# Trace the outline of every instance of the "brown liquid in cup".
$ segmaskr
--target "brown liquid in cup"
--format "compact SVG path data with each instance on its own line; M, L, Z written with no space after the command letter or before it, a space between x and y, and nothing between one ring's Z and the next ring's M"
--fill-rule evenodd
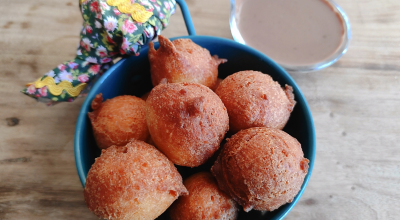
M322 62L334 54L338 49L344 38L344 26L339 16L325 0L236 0L236 20L239 31L246 44L262 52L278 63L286 65L297 66L311 65Z

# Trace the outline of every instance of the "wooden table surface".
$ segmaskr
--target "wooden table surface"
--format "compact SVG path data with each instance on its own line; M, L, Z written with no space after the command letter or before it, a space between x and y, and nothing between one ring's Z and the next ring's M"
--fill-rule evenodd
M317 143L316 161L310 182L299 202L285 219L363 219L400 219L400 32L400 0L335 0L346 12L351 22L352 36L349 51L334 65L318 72L291 74L303 92L310 106L316 127ZM38 103L19 92L27 82L33 81L59 64L74 57L82 20L77 0L37 0L33 1L17 0L2 0L0 10L0 188L0 219L97 219L86 207L83 198L83 191L75 166L73 146L74 133L77 116L84 99L79 99L72 103L64 103L51 107ZM230 6L228 0L186 0L198 34L232 38L229 27L229 14ZM163 34L169 37L187 35L179 9Z

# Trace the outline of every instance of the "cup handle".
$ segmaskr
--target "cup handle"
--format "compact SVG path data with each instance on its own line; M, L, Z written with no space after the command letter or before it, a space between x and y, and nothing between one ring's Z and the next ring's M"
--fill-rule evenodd
M182 12L183 16L186 26L188 33L188 34L192 36L196 34L189 11L187 6L184 0L176 0L176 1L180 7L180 8Z

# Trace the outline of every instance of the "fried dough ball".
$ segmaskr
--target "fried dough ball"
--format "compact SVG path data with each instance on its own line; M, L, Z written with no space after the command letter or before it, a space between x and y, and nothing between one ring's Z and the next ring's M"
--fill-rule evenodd
M123 146L132 140L135 139L144 141L148 139L149 134L145 116L145 101L137 97L128 95L120 96L104 101L101 93L94 98L91 104L93 111L88 113L92 126L95 139L99 148L105 149L113 145Z
M174 163L178 165L190 167L196 167L207 161L214 153L219 148L220 144L229 128L229 121L227 111L219 97L210 89L200 84L183 82L181 83L163 83L153 88L146 102L146 117L149 130L156 147L161 151Z
M151 92L148 92L141 96L141 100L142 98L145 102L147 100L148 96L150 93Z
M262 127L257 127L240 131L229 139L222 149L217 160L210 170L217 180L220 189L228 194L243 207L246 212L253 209L263 211L272 211L287 203L292 202L293 198L298 194L308 170L308 164L309 160L304 157L300 143L297 140L281 130Z
M191 176L184 181L185 186L189 192L189 195L179 197L177 201L174 202L170 209L170 213L171 220L233 220L237 218L238 210L238 206L236 202L218 188L217 182L211 174L207 172L200 172Z
M233 134L243 129L254 127L265 127L281 129L285 126L295 105L293 91L291 86L286 85L284 89L268 75L257 71L242 71L231 75L224 79L217 88L216 93L222 100L228 111L230 122L230 130Z
M214 92L215 92L217 88L218 88L220 84L223 80L224 79L218 78L217 77L217 82L216 83L212 89Z
M148 140L147 138L146 143L151 144L149 145L155 146L154 142L149 134Z
M219 64L224 63L228 60L224 59L219 59L218 56L211 56L209 51L196 44L189 39L177 39L172 42L167 38L160 35L158 38L159 39L160 47L157 51L154 48L154 44L150 41L148 56L149 56L151 77L153 86L157 86L164 77L171 83L184 82L194 82L202 84L210 88L213 88L217 81Z
M88 173L84 191L84 195L85 201L88 207L94 214L100 218L114 220L143 219L155 219L161 214L181 195L187 195L187 191L182 182L182 178L173 164L160 152L156 148L141 141L134 140L125 146L113 146L103 150L101 156L97 158Z

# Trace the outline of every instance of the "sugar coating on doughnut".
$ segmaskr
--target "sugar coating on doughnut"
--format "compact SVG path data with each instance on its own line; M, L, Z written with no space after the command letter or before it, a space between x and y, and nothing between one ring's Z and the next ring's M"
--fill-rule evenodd
M237 218L238 210L238 204L226 194L219 189L216 181L210 172L201 172L193 175L184 180L184 184L189 192L189 195L179 197L170 208L169 212L171 220L233 220Z
M99 148L105 149L113 145L123 146L132 140L135 139L144 141L148 139L149 134L146 121L145 112L145 101L137 97L126 95L114 97L103 102L102 94L100 92L94 99L91 104L93 111L88 113L92 126L95 139Z
M228 194L243 207L246 212L254 209L262 211L272 211L287 203L292 202L293 198L298 194L308 170L308 159L304 158L303 152L299 142L288 134L281 130L262 127L256 127L240 131L231 137L223 147L216 161L212 167L211 172L217 180L220 189Z
M242 71L233 74L224 79L220 84L215 92L221 99L226 107L227 108L230 120L230 132L235 133L243 129L254 127L265 127L281 129L285 126L295 105L294 97L292 87L287 85L283 88L268 75L257 71Z
M207 87L200 84L183 82L181 83L172 83L160 84L152 90L146 102L146 113L147 123L152 138L157 148L161 151L174 163L181 166L194 167L201 165L219 148L220 144L229 128L229 121L227 111L219 97Z
M154 49L154 44L150 41L148 55L150 63L151 77L153 86L157 86L164 77L171 83L184 82L193 82L202 84L208 87L213 88L217 81L219 64L224 63L228 60L224 59L219 59L217 55L211 56L209 51L196 44L191 39L178 39L171 42L169 39L160 35L159 38L160 48L157 50Z
M97 158L88 173L85 186L84 193L85 202L90 210L97 216L104 219L116 219L120 220L131 219L154 219L164 212L180 195L186 195L187 191L182 182L182 178L172 163L160 152L156 148L141 141L134 140L125 146L113 146L103 150L101 156Z

